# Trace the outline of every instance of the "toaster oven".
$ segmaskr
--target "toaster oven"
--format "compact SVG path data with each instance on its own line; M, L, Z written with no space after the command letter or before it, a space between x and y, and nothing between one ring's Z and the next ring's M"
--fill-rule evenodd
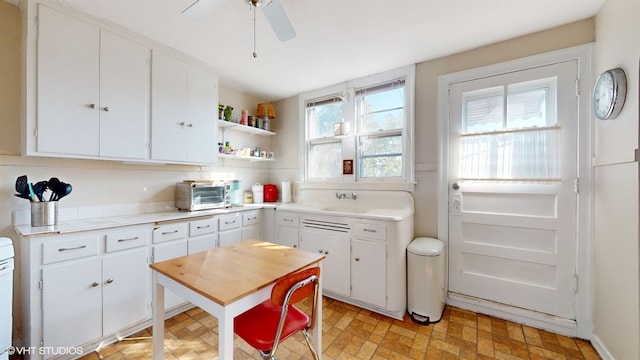
M194 211L228 207L231 205L230 192L230 185L222 181L184 181L176 184L176 207L180 210Z

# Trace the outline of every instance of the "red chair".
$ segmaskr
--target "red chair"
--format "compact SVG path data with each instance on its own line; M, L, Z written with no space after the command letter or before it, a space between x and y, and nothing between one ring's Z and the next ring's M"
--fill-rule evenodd
M317 302L317 292L319 284L320 267L312 267L284 277L277 281L271 292L271 298L237 316L234 320L234 330L236 334L254 348L258 350L263 359L276 359L275 354L279 344L297 332L301 330L315 360L319 360L317 353L313 346L308 330L313 327ZM310 313L306 313L294 305L310 296L312 297Z

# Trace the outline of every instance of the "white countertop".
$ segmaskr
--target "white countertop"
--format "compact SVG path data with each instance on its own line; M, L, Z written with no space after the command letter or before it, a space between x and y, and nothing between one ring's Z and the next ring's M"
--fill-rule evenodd
M174 210L126 215L108 216L59 221L57 225L51 226L33 227L28 224L14 225L15 232L22 236L27 236L69 233L118 227L181 220L187 220L200 217L236 213L244 211L267 208L319 215L390 221L402 221L413 216L414 212L413 196L405 192L357 191L357 200L340 200L336 199L333 191L306 191L302 193L300 202L292 203L273 202L248 204L228 208L190 212Z

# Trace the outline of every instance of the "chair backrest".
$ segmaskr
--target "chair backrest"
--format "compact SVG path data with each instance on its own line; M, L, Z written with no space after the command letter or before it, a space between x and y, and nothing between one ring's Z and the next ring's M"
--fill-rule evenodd
M289 275L278 280L272 289L271 300L274 304L281 306L285 303L286 297L289 291L293 290L288 302L289 305L296 304L311 295L315 295L317 285L320 274L320 267L313 267ZM292 288L299 283L297 290Z

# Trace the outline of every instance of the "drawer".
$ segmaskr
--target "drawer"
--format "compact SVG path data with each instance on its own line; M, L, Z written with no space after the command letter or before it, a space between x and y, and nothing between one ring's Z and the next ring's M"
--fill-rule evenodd
M46 264L97 255L98 253L98 248L99 238L98 234L91 235L79 236L48 242L42 243L42 264Z
M352 234L355 236L373 239L386 240L386 223L367 223L355 222L353 227Z
M135 231L126 231L114 233L109 233L106 235L105 246L106 252L113 252L147 245L148 236L148 232L144 230L137 230Z
M278 212L276 214L276 224L281 226L285 226L298 227L299 225L299 215L294 213Z
M261 219L260 212L254 211L256 212L244 212L242 216L243 216L243 218L242 222L243 226L248 226L256 224L261 223Z
M196 236L200 235L213 233L217 232L218 228L218 219L215 217L205 219L201 220L194 220L189 223L189 236Z
M170 224L163 224L156 227L153 231L153 243L157 243L179 239L186 238L187 234L187 223L174 223Z
M224 231L232 229L239 228L241 224L242 219L240 215L238 214L233 214L235 215L230 215L220 216L219 219L219 231Z

